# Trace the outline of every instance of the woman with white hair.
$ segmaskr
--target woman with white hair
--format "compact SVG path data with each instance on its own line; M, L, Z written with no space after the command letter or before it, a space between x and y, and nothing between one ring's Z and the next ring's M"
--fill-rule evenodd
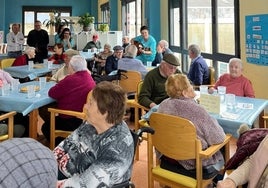
M64 79L60 81L48 91L48 95L52 98L56 100L57 104L57 108L65 110L69 110L81 112L83 111L83 107L86 102L87 96L90 91L95 87L95 83L91 76L88 72L86 60L80 55L76 55L71 58L68 68L68 74ZM59 129L67 131L72 131L76 129L82 122L82 120L75 117L63 115L56 116L56 129ZM45 122L42 127L42 131L45 137L50 141L50 119L44 119Z
M231 58L229 61L229 73L226 73L220 76L214 86L214 87L209 88L209 93L213 93L216 88L217 90L218 86L225 86L226 88L226 93L229 93L237 95L235 96L248 97L255 98L255 95L253 87L251 81L243 75L243 71L242 60L238 58Z
M29 60L30 61L34 61L35 55L36 55L35 50L35 48L33 47L29 47L31 46L27 47L25 50L25 53L22 55L16 58L12 65L13 66L17 66L28 65Z

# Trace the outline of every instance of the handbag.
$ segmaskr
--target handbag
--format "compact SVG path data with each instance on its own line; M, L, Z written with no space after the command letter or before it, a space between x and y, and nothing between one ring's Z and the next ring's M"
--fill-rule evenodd
M241 125L238 131L240 134L240 135L237 141L237 148L235 153L227 162L225 166L226 171L227 170L230 169L234 169L238 167L243 161L255 152L261 142L268 133L268 129L266 128L259 128L249 129L247 125ZM240 132L240 130L243 129L246 131L242 132ZM246 130L245 130L245 126L247 126Z

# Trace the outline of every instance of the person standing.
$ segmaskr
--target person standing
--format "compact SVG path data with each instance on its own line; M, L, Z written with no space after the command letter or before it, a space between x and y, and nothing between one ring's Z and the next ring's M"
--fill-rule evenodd
M165 40L160 40L158 43L157 48L157 52L155 56L155 58L152 63L152 66L157 66L157 64L160 64L162 60L164 55L168 53L173 53L169 48L169 43Z
M140 60L146 65L147 61L153 61L155 57L156 51L156 41L153 36L149 35L149 29L147 26L142 26L140 29L140 33L142 34L134 38L134 41L138 42L142 47L139 47L138 49L140 56L139 54L136 58Z
M209 73L208 66L206 62L202 56L201 57L201 52L200 47L196 44L191 44L188 48L189 58L190 56L191 62L190 69L187 76L189 78L193 85L197 86L207 84L209 84Z
M12 31L10 32L6 35L7 45L7 49L8 57L13 58L15 58L21 55L22 55L22 46L24 43L24 37L23 33L20 32L20 24L16 23L15 23L13 24L12 25Z
M27 43L28 45L36 48L36 51L35 62L42 63L43 63L43 59L46 59L48 56L48 51L47 47L49 42L49 38L48 34L46 30L41 29L41 22L38 20L36 20L34 24L34 29L29 32L27 39Z

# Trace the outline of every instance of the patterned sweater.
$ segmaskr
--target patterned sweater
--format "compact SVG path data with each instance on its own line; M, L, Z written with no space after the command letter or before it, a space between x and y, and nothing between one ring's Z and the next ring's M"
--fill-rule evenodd
M103 133L98 134L93 126L89 124L83 124L66 139L57 146L54 150L54 154L56 157L58 164L59 170L68 178L61 187L82 187L86 188L105 187L110 187L115 184L128 180L131 176L132 164L134 152L133 138L126 123L122 122L121 124L115 125Z

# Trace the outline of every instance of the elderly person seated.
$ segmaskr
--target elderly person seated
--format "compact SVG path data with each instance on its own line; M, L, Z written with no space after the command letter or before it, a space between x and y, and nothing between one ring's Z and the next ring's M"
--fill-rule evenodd
M83 49L83 51L87 52L89 50L93 52L95 51L93 50L100 49L101 49L101 41L100 43L98 34L94 34L92 37L92 41L89 41Z
M58 82L65 78L68 74L68 68L71 57L75 55L79 55L79 52L76 50L70 49L64 52L64 63L65 63L63 67L62 67L51 77L50 81L53 81Z
M188 53L191 60L191 63L189 71L187 76L191 81L193 85L198 86L200 85L209 84L209 71L208 66L205 60L201 54L201 52L200 47L196 44L191 44L188 48Z
M111 45L107 44L104 45L104 50L101 52L97 54L95 54L94 61L93 60L93 65L91 67L95 68L95 69L96 72L93 73L98 73L96 74L100 75L104 72L105 62L106 64L106 59L114 53L111 50Z
M115 47L114 45L113 51L114 49L114 53L106 59L105 67L105 71L106 75L110 74L113 71L118 69L118 60L122 58L124 48L122 46L118 45L116 45Z
M54 149L54 154L58 163L59 175L58 188L69 187L92 187L111 187L116 184L129 180L131 174L133 157L134 155L134 145L132 136L127 125L123 120L126 107L126 94L120 86L106 81L100 82L102 83L97 84L92 93L91 100L84 106L87 110L87 121L81 125L67 138Z
M123 70L127 70L136 71L140 72L143 78L144 78L145 74L146 75L148 71L141 61L137 59L135 59L137 52L137 47L135 45L131 45L127 46L125 50L126 50L124 57L118 60L118 69Z
M1 187L8 187L12 188L25 187L32 188L36 187L41 188L55 188L57 181L57 163L53 154L51 150L39 142L33 139L29 138L13 138L0 143L0 177Z
M168 98L168 97L165 90L165 83L168 77L172 74L179 72L177 68L180 64L179 59L173 54L165 54L159 66L149 71L144 78L140 93L138 97L138 101L141 105L146 107L147 108L152 108L162 102L164 99Z
M54 65L55 64L60 64L64 63L64 61L66 54L64 54L64 52L63 45L60 43L56 43L54 46L54 51L55 53L47 59L49 60L47 61L52 61Z
M267 155L268 151L268 134L262 141L255 152L248 158L235 170L225 179L223 181L219 181L217 185L217 188L235 188L246 183L248 183L248 188L253 188L268 187L268 181L267 177L268 171L268 159Z
M161 102L157 111L161 113L177 116L190 120L195 126L198 138L201 140L203 150L214 144L218 144L223 142L225 138L225 134L222 128L218 123L216 119L209 115L207 111L194 100L194 98L196 95L186 75L180 74L174 74L169 76L165 84L166 93L170 97ZM193 177L196 175L196 171L194 170L196 167L195 160L178 161L171 159L166 156L161 156L161 166L172 171L187 175ZM209 169L213 171L210 171L217 174L224 164L224 159L222 153L219 151L210 158L203 160L202 164L204 169L203 174L205 176L210 174Z
M69 110L81 112L83 111L83 107L86 102L88 93L95 87L95 83L91 76L88 72L86 61L83 57L79 55L74 55L71 59L68 66L68 71L69 75L68 75L49 90L48 93L49 97L55 99L57 103L57 108L64 110ZM68 131L72 131L76 129L82 122L82 120L71 116L61 115L56 117L56 129ZM43 113L39 115L43 118L44 122L42 127L42 131L45 137L50 141L50 119L48 115Z
M237 58L231 58L229 61L229 72L231 73L227 73L219 77L214 87L209 88L209 93L213 93L215 89L217 89L218 86L225 86L226 88L226 93L229 93L234 94L237 96L246 97L250 97L254 98L255 97L253 88L250 80L249 80L244 76L242 74L243 68L241 59Z
M28 65L29 60L30 61L34 61L35 55L36 55L35 50L35 48L33 47L28 46L27 48L26 46L25 52L26 53L16 58L13 63L12 66L17 66Z
M156 66L161 63L162 60L164 55L168 53L173 53L169 48L169 43L165 40L161 40L158 42L157 49L156 48L157 52L154 59L152 63L152 66Z

